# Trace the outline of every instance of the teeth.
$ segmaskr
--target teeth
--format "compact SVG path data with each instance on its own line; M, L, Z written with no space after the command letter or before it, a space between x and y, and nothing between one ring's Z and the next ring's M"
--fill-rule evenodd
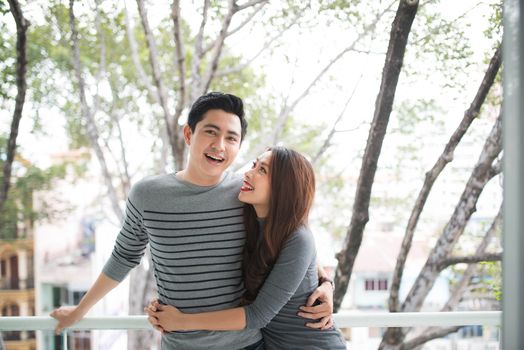
M207 154L206 154L208 157L218 161L223 161L223 158L218 157Z

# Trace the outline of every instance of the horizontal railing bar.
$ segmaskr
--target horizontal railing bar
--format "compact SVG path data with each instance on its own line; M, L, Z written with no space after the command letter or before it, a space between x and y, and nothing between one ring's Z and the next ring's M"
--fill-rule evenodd
M341 312L333 315L336 325L341 328L356 327L405 327L428 326L457 326L476 325L497 326L501 325L501 311L468 311L466 312L420 312L398 313L378 313L368 312L364 313L348 312ZM145 316L120 316L86 317L68 329L75 330L114 329L129 329L133 330L144 329L152 329ZM31 317L0 317L0 331L47 330L53 330L58 322L50 316L33 316Z
M501 325L501 311L464 311L462 312L421 312L377 313L362 313L342 312L334 315L334 319L337 326L342 328L349 327L406 327L429 326L459 326L474 325L497 326Z

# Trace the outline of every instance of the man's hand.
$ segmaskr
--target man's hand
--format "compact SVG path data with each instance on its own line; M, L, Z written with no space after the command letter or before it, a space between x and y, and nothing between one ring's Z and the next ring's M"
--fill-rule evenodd
M329 329L333 327L332 312L333 314L333 289L331 283L325 282L317 288L308 298L306 306L301 306L298 315L307 319L320 320L317 322L306 323L306 326L311 328L323 330ZM312 306L316 303L316 306Z
M153 299L148 306L144 310L148 315L148 322L157 330L163 333L178 330L183 330L183 319L184 313L183 313L173 306L169 305L164 305L159 302L158 299Z
M64 306L59 308L52 311L50 316L58 320L58 324L55 328L55 332L57 335L61 333L63 329L67 328L71 326L80 320L85 314L81 313L77 306Z

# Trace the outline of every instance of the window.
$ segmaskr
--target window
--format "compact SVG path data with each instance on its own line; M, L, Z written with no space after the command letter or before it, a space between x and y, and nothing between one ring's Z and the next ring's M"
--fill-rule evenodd
M366 291L387 291L388 289L388 280L386 279L380 279L376 278L378 279L365 279L365 286L364 286Z

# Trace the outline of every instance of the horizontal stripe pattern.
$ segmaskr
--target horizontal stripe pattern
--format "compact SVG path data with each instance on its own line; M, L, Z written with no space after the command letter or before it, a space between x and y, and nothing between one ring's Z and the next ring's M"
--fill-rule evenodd
M226 184L207 191L196 186L194 190L171 178L164 176L160 181L140 182L131 189L127 203L125 219L110 260L106 266L108 271L113 271L117 278L123 278L128 271L139 263L148 244L150 251L160 299L163 303L174 305L183 311L192 312L210 311L238 306L244 291L242 280L242 254L245 242L245 232L243 222L243 204L238 201L237 196L241 181L237 178L233 178Z
M152 258L159 289L158 293L163 302L174 305L183 311L209 311L238 305L244 290L241 280L242 253L245 241L245 233L242 220L242 206L237 205L218 210L214 209L189 211L163 212L150 210L145 211L144 226L148 232Z

